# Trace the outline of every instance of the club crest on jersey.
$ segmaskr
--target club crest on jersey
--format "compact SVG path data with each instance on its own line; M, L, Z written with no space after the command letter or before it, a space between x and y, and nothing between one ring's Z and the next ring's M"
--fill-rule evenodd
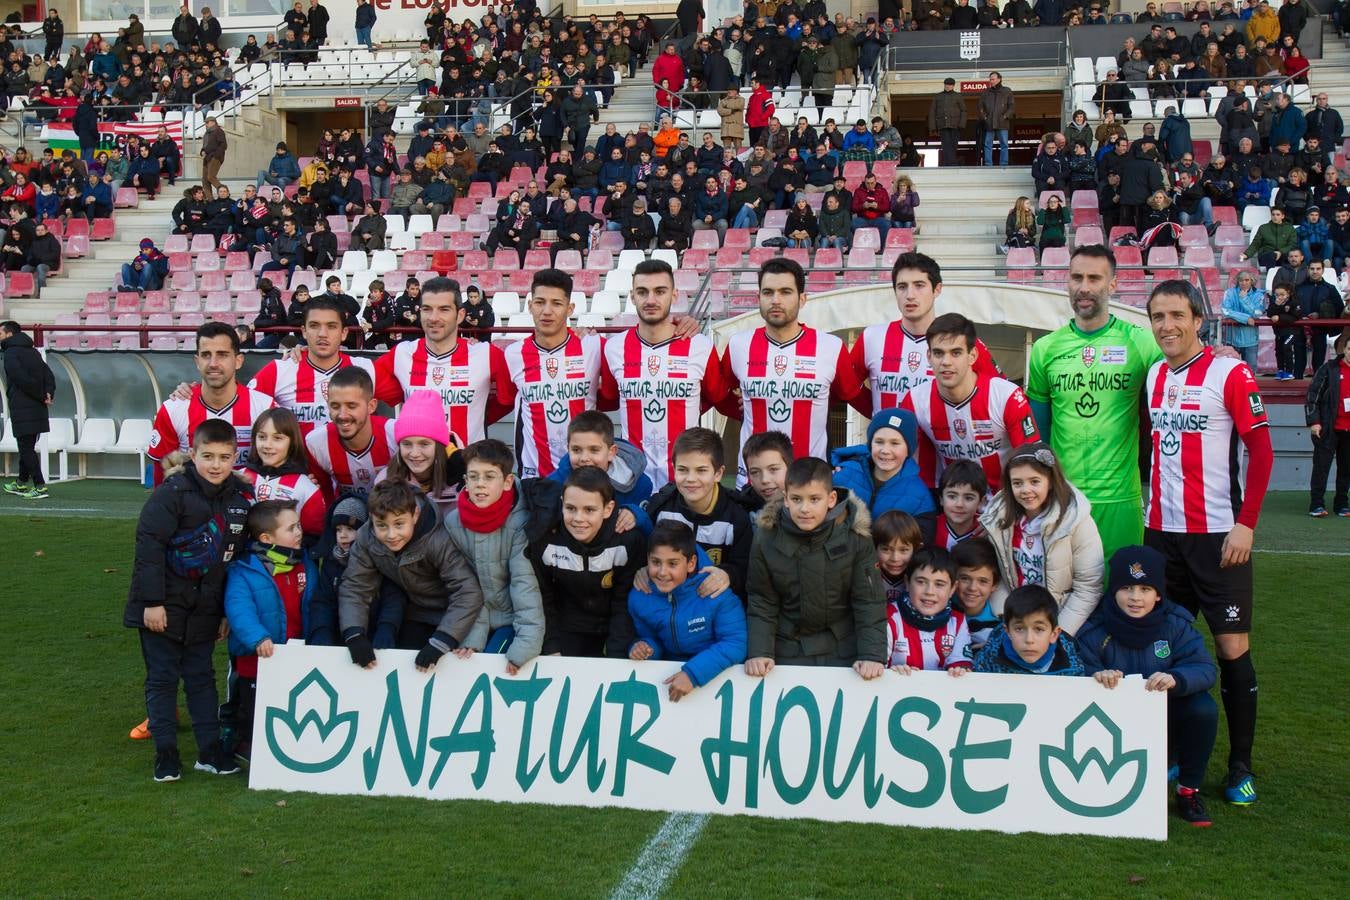
M369 485L372 480L372 473L368 470L363 468L356 471L355 474L355 480L363 486Z
M922 362L920 354L916 351L911 351L907 357L907 365L911 372L917 371L919 368Z
M1168 386L1167 397L1167 402L1169 407L1175 407L1179 396L1179 388L1176 384Z
M545 360L545 369L548 377L553 378L557 376L559 369L559 364L557 358L553 357L550 357Z
M944 656L950 654L955 645L955 639L951 634L943 633L938 640L939 645Z
M272 488L270 484L266 482L262 482L257 485L255 490L256 498L259 502L268 500L272 492Z
M433 369L432 374L432 380L434 385L438 387L441 385L445 377L445 368L438 366Z
M1091 368L1096 361L1096 349L1091 346L1083 346L1081 353L1082 363L1085 368Z
M306 575L303 569L300 569L297 574L297 582L299 589L303 592L306 586Z
M603 575L600 583L601 589L609 589L613 587L614 577L613 569Z
M646 367L649 375L655 376L660 371L660 356L653 354L646 357Z
M774 357L773 361L773 365L775 372L778 376L782 376L787 371L787 359L786 355L780 354Z
M956 419L953 426L954 431L958 439L965 440L967 436L967 425L965 419Z

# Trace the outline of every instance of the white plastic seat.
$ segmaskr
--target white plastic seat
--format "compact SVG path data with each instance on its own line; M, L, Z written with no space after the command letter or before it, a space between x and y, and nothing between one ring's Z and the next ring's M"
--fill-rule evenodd
M68 450L75 442L75 429L73 420L66 418L51 418L49 424L49 431L46 437L46 453L57 453L57 477L53 480L64 481L69 479L68 463L69 459Z
M503 320L507 319L521 312L522 308L521 299L518 293L502 291L494 293L491 302L492 308L497 318Z
M348 250L343 253L341 264L341 272L346 273L366 272L370 266L365 252L361 250Z
M399 252L412 250L416 249L416 236L406 231L402 231L389 234L387 238L387 246L389 251L394 252Z
M595 293L591 299L590 314L599 316L603 318L612 317L618 315L621 309L621 302L619 294L609 290L603 290Z
M632 288L632 271L616 269L606 273L604 280L604 290L625 296Z
M386 224L386 234L391 235L397 233L401 233L405 231L405 224L403 216L395 214L390 214L382 216Z
M576 326L580 328L600 328L605 326L609 323L605 316L592 312L578 314L576 317Z
M1270 208L1258 205L1249 205L1244 209L1241 224L1249 233L1271 220Z
M661 248L652 252L652 260L659 260L664 261L674 269L679 269L678 253L674 250L669 248Z
M70 444L66 452L79 455L79 474L83 477L86 473L87 455L92 454L103 454L116 444L116 429L114 421L110 418L93 418L85 420L80 430L79 440Z
M368 296L370 283L380 277L380 274L372 270L353 274L347 292L355 299L363 299Z
M410 216L407 225L407 232L415 237L419 237L423 234L431 232L435 229L432 218L429 214L415 214Z
M616 270L620 270L631 273L637 265L645 260L646 256L645 251L637 249L626 249L621 251L618 258L615 266Z
M398 258L393 249L375 250L370 261L369 268L371 272L382 274L393 271L398 270Z
M514 328L530 328L534 327L534 322L532 316L526 312L513 314L507 321L507 327Z

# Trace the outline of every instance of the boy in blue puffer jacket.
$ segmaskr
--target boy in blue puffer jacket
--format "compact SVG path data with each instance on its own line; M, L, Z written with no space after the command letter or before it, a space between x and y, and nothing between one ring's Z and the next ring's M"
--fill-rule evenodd
M271 657L275 644L305 638L310 601L317 578L316 567L301 546L304 537L293 501L271 500L255 504L250 510L245 525L251 543L247 552L228 567L225 585L225 612L230 626L229 649L231 661L226 700L220 710L224 748L245 761L249 759L259 658Z
M628 605L638 639L630 646L630 660L664 659L685 662L680 671L666 680L670 701L676 702L695 688L706 684L727 668L745 661L747 646L747 625L742 601L727 588L706 599L699 594L699 586L707 575L699 569L698 547L692 529L682 523L668 520L656 524L649 539L647 572L652 591L630 590Z
M1125 674L1146 677L1146 689L1168 691L1168 739L1179 768L1177 792L1179 813L1184 820L1198 827L1212 824L1198 792L1215 742L1218 722L1218 707L1209 692L1217 679L1217 666L1207 649L1190 613L1162 596L1166 567L1161 553L1146 547L1132 546L1119 549L1110 560L1107 594L1076 637L1086 671L1107 688L1114 688Z
M867 443L837 449L832 453L831 462L836 470L833 477L833 486L847 489L868 507L873 519L890 510L899 510L914 517L926 544L932 541L935 527L936 509L931 491L922 483L914 457L917 444L917 419L912 411L896 408L878 411L872 418L867 431Z

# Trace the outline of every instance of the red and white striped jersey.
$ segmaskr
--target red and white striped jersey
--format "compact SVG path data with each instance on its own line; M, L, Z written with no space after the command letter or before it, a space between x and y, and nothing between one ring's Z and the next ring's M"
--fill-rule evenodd
M567 428L572 418L587 410L597 408L597 398L602 395L611 402L615 394L613 379L605 364L602 339L594 333L582 338L569 331L567 339L554 349L542 348L532 336L509 345L505 351L508 370L516 391L515 446L521 478L544 477L552 473L567 452Z
M1264 405L1249 367L1238 359L1216 357L1208 347L1186 364L1172 370L1165 360L1155 363L1147 375L1146 386L1151 427L1151 475L1144 521L1149 529L1181 533L1225 533L1231 530L1242 501L1239 479L1239 438L1268 425Z
M332 377L339 369L354 365L363 368L374 378L374 364L367 359L340 354L338 362L328 370L318 369L310 360L309 351L301 351L301 360L278 359L270 362L257 373L249 384L250 388L271 395L277 405L293 412L299 421L302 435L307 436L314 427L329 422L327 402L328 384Z
M905 330L902 320L868 326L853 345L850 355L853 368L858 378L870 380L871 413L898 406L901 399L909 391L929 384L934 376L927 355L928 343L925 335L914 335ZM1002 375L983 341L976 340L977 357L973 367L981 380Z
M147 456L159 462L174 451L190 452L192 437L199 425L208 419L222 419L234 425L238 450L236 468L242 467L247 460L252 438L251 432L254 422L263 411L275 405L270 395L239 385L234 400L220 409L212 409L202 400L201 385L197 384L192 389L190 397L184 400L169 398L159 409L154 420Z
M502 349L490 343L459 340L448 353L437 355L429 350L424 339L402 342L375 362L376 398L392 406L399 404L411 392L424 389L439 392L444 403L449 429L463 446L486 438L487 425L500 419L512 407L515 391Z
M1039 433L1028 402L1023 393L1014 383L1000 377L977 380L975 390L963 401L952 406L940 396L937 381L907 393L899 405L915 412L922 435L916 455L921 477L928 487L935 488L945 465L958 460L979 461L984 471L992 494L1000 490L1003 463L1011 450L1022 444L1039 440Z
M934 540L934 546L951 551L963 542L974 538L987 536L978 518L974 520L971 530L963 534L958 534L953 531L945 515L939 513L936 520Z
M370 416L372 437L368 445L357 452L352 452L342 442L335 425L328 423L312 432L306 439L306 446L311 465L311 471L325 486L325 493L332 498L348 492L365 496L374 484L378 474L383 471L397 451L394 420L378 416Z
M246 467L239 474L254 486L255 501L275 500L292 501L300 516L301 527L306 534L315 535L321 534L326 524L327 503L321 490L308 473L291 473L280 475L263 475Z
M726 392L719 357L711 339L701 334L652 345L642 340L635 328L604 341L605 364L615 379L624 438L643 450L646 461L645 470L656 490L673 478L672 446L682 432L698 425L702 413L723 399Z
M724 380L729 389L740 388L739 404L730 395L723 404L723 411L742 420L741 437L742 448L752 434L774 430L784 432L791 440L796 458L811 456L828 459L827 426L831 400L841 403L853 403L864 390L851 365L843 340L832 334L804 326L796 338L784 344L775 343L767 335L765 327L732 335L722 359ZM738 486L748 479L742 457L738 461Z
M1029 520L1021 516L1014 524L1011 549L1015 573L1016 587L1032 584L1045 586L1046 582L1045 566L1046 562L1046 549L1043 528L1046 520L1043 513Z
M959 666L969 667L973 664L969 630L963 613L954 609L945 624L932 631L925 631L908 624L901 615L898 605L891 603L888 607L887 625L890 642L889 666L907 665L917 670L942 670Z

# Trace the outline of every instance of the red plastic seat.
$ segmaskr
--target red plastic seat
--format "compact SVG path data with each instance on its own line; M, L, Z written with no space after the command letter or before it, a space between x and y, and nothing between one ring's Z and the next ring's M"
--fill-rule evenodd
M417 245L421 250L429 252L439 251L445 249L446 243L446 235L436 231L423 233L417 240Z
M450 272L457 270L457 266L458 254L452 250L438 250L433 253L431 260L431 268L441 275L446 275Z
M914 249L916 245L914 233L914 229L908 228L895 228L889 230L885 243L885 248L900 248L907 251Z
M135 291L118 291L115 296L112 311L113 315L122 315L134 313L140 314L141 308L141 298L139 293Z
M738 268L743 265L743 253L741 249L724 247L716 251L715 260L715 265L720 269L729 269Z
M253 290L256 285L256 280L254 275L251 270L246 271L237 271L229 273L228 290L235 293Z
M8 272L7 283L4 290L5 295L11 297L31 297L36 296L36 289L35 274L18 271Z
M684 252L681 261L682 268L699 272L703 272L708 269L710 262L708 251L700 249L696 250L691 248Z
M175 252L168 254L169 262L169 271L172 273L193 271L192 258L191 253Z
M489 269L489 261L486 251L482 250L467 250L462 254L460 262L460 268L472 271L480 272Z
M718 234L714 229L706 229L705 230L695 231L692 238L691 247L715 252L720 249Z
M66 237L64 245L64 253L67 258L80 258L88 255L89 251L89 237L86 235L75 235Z
M72 217L68 222L66 228L66 237L81 236L89 239L91 232L91 228L88 220L81 217Z
M90 237L92 241L101 241L110 240L114 237L115 231L114 221L110 218L97 218L92 221Z
M139 197L137 189L133 187L122 187L117 189L115 196L114 205L115 208L136 208L139 204Z
M744 229L732 228L727 230L723 244L724 247L730 247L748 251L753 244L751 234L749 229Z
M146 314L165 314L172 311L168 291L158 290L156 291L147 291L142 300L141 310Z
M244 251L229 251L224 259L223 268L225 272L247 272L252 270L248 253Z

